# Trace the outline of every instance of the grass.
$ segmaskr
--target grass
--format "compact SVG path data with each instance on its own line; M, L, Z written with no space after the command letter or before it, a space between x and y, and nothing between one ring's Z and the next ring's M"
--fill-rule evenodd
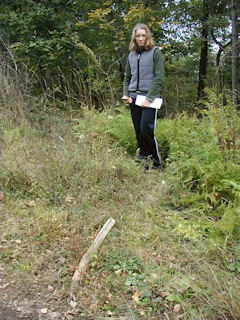
M12 113L5 111L3 117L2 140L3 153L2 164L2 183L3 187L2 208L2 265L5 270L6 279L16 279L16 286L32 293L41 292L42 296L49 294L48 288L50 284L58 293L59 304L68 308L68 293L73 273L83 253L89 246L107 218L112 217L117 222L91 261L82 283L76 293L77 306L74 310L80 309L82 316L96 318L97 316L116 317L125 316L136 319L212 319L240 319L240 302L239 298L240 282L240 247L238 241L230 237L218 238L208 237L214 227L213 221L193 207L178 211L167 203L173 203L174 193L173 183L175 178L166 170L160 173L145 175L141 164L137 164L121 145L116 144L112 135L106 136L103 128L108 129L105 119L101 119L101 133L98 129L97 116L95 112L84 114L77 112L73 114L53 108L36 118L36 114L32 115L32 121L23 118L16 120ZM80 133L76 135L76 117L81 128Z

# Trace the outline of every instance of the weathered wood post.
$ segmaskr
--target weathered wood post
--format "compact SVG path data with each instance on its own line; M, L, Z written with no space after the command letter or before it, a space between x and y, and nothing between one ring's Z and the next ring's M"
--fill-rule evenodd
M92 244L83 256L72 278L72 281L70 290L71 292L75 290L77 286L81 281L84 273L92 256L97 250L101 243L104 239L112 227L115 223L115 221L113 218L109 218L100 231Z

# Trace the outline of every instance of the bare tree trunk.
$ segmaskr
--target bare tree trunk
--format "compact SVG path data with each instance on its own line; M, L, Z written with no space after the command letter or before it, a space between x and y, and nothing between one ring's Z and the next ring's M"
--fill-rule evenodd
M211 33L212 38L216 45L218 45L219 48L216 57L216 70L217 80L217 85L218 91L217 89L218 94L222 92L223 86L223 73L221 69L220 62L221 55L225 50L232 42L231 40L225 44L222 43L218 41L214 34L214 30L212 28Z
M236 105L238 102L238 81L237 73L238 53L238 45L237 22L237 0L232 0L232 91L233 101Z
M42 68L41 64L39 65L40 75L40 84L44 90L45 92L47 88L46 74L45 70Z
M204 91L206 77L207 73L208 53L208 35L209 29L207 23L209 16L209 11L208 0L203 0L203 15L201 21L202 19L202 31L201 36L202 40L202 44L200 56L199 70L198 91L197 98L198 100L202 98L204 94L203 89Z

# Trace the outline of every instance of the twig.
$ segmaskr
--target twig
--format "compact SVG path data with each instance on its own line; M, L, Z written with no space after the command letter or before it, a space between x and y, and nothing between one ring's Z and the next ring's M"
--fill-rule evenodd
M113 218L109 218L100 231L95 239L93 243L83 256L73 276L71 286L71 291L73 291L81 281L84 273L92 256L97 250L101 243L104 239L112 227L115 223L115 221Z

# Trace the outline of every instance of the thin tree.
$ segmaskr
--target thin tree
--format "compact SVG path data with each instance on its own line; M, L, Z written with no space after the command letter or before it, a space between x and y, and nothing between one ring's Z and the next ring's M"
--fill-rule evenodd
M237 73L238 53L238 43L237 24L237 0L232 0L232 8L231 12L232 12L231 18L232 22L232 91L233 101L236 105L238 102L238 78Z
M202 43L200 55L199 70L198 90L197 97L198 100L202 98L204 94L204 90L206 77L207 73L208 53L208 39L209 29L208 25L209 13L209 9L208 0L203 0L203 13L201 21L202 23L202 30L201 35Z

